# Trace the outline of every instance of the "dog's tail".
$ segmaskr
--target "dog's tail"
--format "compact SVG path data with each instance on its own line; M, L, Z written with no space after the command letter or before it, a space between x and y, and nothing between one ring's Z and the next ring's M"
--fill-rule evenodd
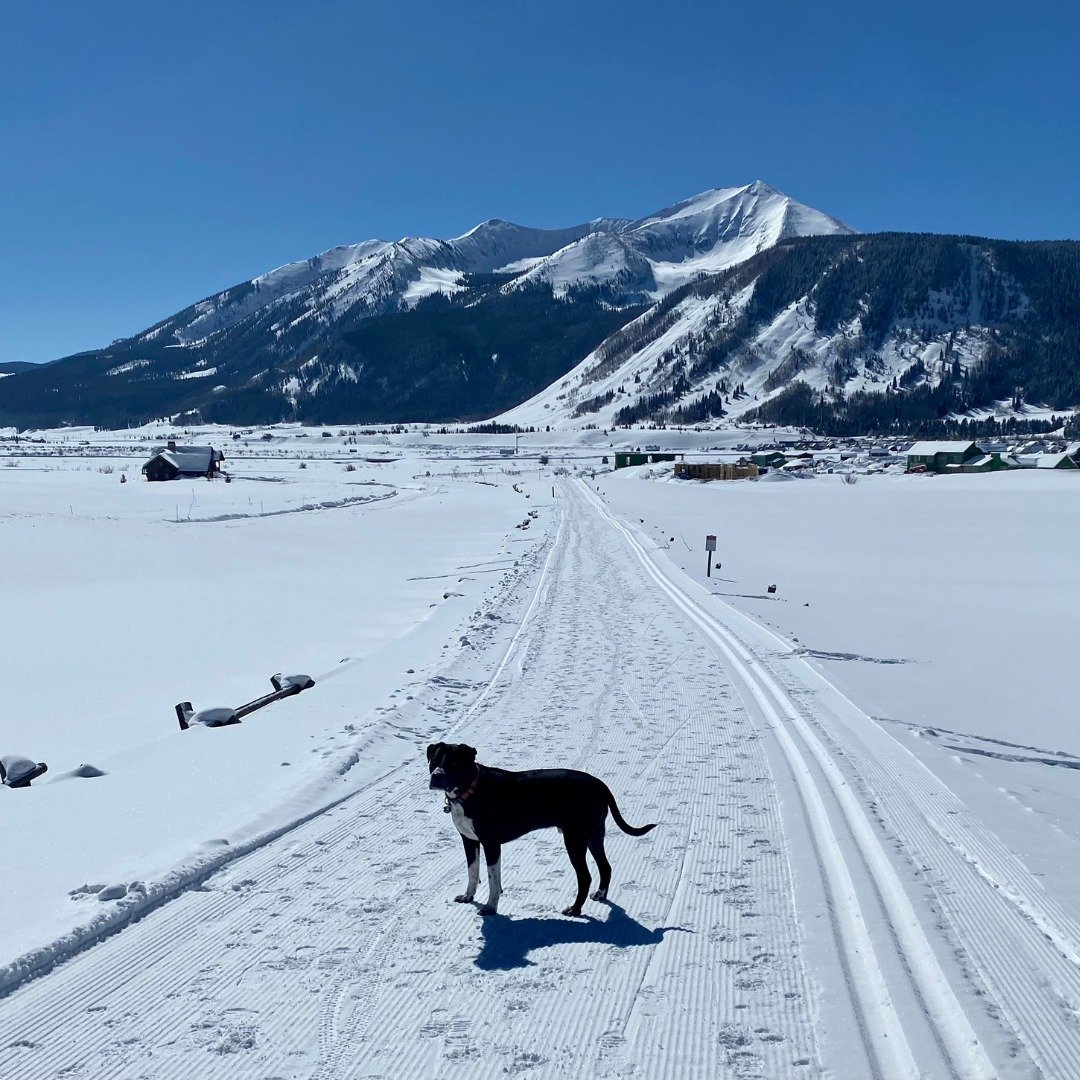
M614 797L609 788L607 794L608 808L614 821L623 832L635 836L640 836L647 833L656 827L656 822L639 827L635 827L628 824L623 818L619 810Z

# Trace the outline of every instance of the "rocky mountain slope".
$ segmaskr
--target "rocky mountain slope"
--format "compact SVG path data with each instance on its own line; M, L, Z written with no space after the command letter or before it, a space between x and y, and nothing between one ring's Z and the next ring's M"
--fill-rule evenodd
M712 190L636 221L603 217L568 229L531 229L496 219L451 240L408 238L393 242L374 240L334 249L286 266L200 301L131 338L5 379L0 395L0 423L92 422L111 425L188 412L216 420L448 420L484 417L518 404L564 374L624 324L688 282L724 270L792 236L850 233L845 225L760 183Z
M608 425L647 422L689 424L741 417L800 424L841 433L939 430L992 413L1024 418L1034 405L1066 414L1080 405L1080 244L1074 242L1020 243L951 236L882 234L871 236L824 236L783 242L726 271L704 277L673 291L605 341L564 377L499 419L523 425Z
M757 181L744 187L711 190L637 221L604 217L569 229L532 229L493 219L452 240L369 241L286 266L199 302L128 340L0 378L0 424L96 423L113 426L167 416L229 422L464 422L492 418L522 426L721 423L739 418L808 426L833 433L886 432L945 434L969 423L974 434L994 425L1069 414L1080 405L1080 243L1020 243L967 237L906 234L861 235Z

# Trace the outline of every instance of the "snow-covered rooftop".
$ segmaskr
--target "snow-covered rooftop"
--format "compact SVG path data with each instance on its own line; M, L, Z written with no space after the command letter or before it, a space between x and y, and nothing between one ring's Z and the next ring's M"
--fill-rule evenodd
M204 473L208 472L215 457L214 447L209 446L177 446L173 447L159 447L155 449L150 460L160 456L175 467L182 473Z
M1037 468L1046 469L1053 469L1058 467L1064 459L1069 459L1070 455L1066 452L1051 454L1042 454L1037 456L1035 463Z
M923 441L914 443L907 451L907 455L918 456L931 456L941 453L963 453L975 445L972 441Z

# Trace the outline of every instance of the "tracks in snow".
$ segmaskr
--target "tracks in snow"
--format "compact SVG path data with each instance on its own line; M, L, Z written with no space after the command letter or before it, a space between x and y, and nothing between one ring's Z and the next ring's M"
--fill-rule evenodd
M672 660L700 650L701 638L652 587L645 588L618 535L601 527L581 498L567 499L561 531L509 648L488 650L456 679L452 670L439 682L443 727L484 748L482 759L514 767L573 763L605 777L630 821L659 820L662 826L642 839L611 833L608 849L615 870L611 905L589 902L587 920L557 915L572 889L572 874L557 834L535 834L506 848L502 915L486 919L451 901L465 874L462 847L426 782L421 740L413 768L398 769L364 792L242 859L170 904L0 1002L5 1080L40 1076L151 1077L486 1077L816 1077L820 1072L813 1003L801 959L792 883L764 730L743 705L716 656L695 666L692 679ZM468 688L479 661L493 674Z
M207 878L200 886L0 1002L4 1080L40 1076L225 1077L666 1078L868 1076L1065 1076L1080 1058L1073 926L1033 892L1023 872L916 761L777 639L666 572L636 531L616 521L582 484L562 488L560 529L535 582L520 581L514 603L522 613L505 649L470 633L478 648L431 682L423 719L400 715L398 734L415 745L415 765L393 769L361 792ZM434 729L482 746L481 759L514 768L567 763L604 777L629 821L659 820L661 827L639 840L611 830L612 904L589 903L584 921L556 916L573 885L558 836L535 833L505 849L503 913L485 920L451 900L465 874L461 845L426 782L422 746ZM821 956L816 997L806 963Z
M809 810L818 802L826 817L815 830L834 857L839 853L858 878L860 861L872 886L857 898L873 931L875 908L885 919L872 941L878 956L847 957L871 967L860 1012L880 1010L871 989L881 981L871 970L900 966L909 987L888 978L888 989L908 1030L908 1046L917 1073L933 1072L903 999L908 988L928 1032L942 1050L942 1063L955 1076L1080 1076L1080 924L1049 897L1026 867L928 768L841 693L818 671L801 660L799 648L679 577L651 559L649 540L615 520L592 492L586 492L590 502L622 532L649 574L719 647L748 695L771 719ZM903 1067L905 1055L894 1053L888 1075ZM834 848L827 835L830 828L839 843ZM842 853L854 847L857 859Z
M885 972L878 960L855 885L822 792L805 756L811 754L843 814L843 824L849 831L870 874L913 983L954 1075L992 1080L995 1073L950 988L889 859L842 775L788 696L772 678L755 663L755 657L705 608L658 570L641 540L627 527L618 522L595 494L582 484L589 502L623 535L649 576L717 647L741 683L742 689L771 727L790 769L809 820L817 861L821 867L833 912L833 930L876 1075L891 1080L918 1076L921 1072L890 994Z

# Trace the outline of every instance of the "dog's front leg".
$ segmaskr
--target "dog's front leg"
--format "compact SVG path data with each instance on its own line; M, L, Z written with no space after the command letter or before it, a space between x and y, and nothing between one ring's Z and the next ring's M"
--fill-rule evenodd
M496 913L502 890L501 883L501 844L484 842L483 846L487 868L489 892L486 904L480 907L481 914L487 915Z
M468 879L466 891L454 898L456 902L463 903L471 902L474 898L479 883L479 863L480 845L478 841L462 835L462 840L466 855L468 867Z

